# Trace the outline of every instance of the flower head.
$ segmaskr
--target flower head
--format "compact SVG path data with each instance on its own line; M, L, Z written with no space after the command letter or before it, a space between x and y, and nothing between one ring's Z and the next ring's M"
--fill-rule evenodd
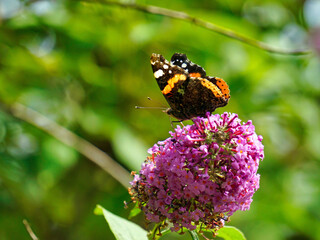
M252 201L253 194L259 187L259 174L257 174L259 163L264 157L262 137L257 135L251 121L243 124L236 114L225 113L220 116L219 114L213 115L208 114L206 118L198 117L193 120L194 124L181 127L177 126L174 132L170 132L171 137L154 145L149 151L150 155L143 164L142 168L131 183L130 193L134 201L138 202L148 221L160 223L167 220L173 224L172 231L178 231L184 227L193 230L200 224L210 229L217 229L223 226L225 221L237 210L248 210Z

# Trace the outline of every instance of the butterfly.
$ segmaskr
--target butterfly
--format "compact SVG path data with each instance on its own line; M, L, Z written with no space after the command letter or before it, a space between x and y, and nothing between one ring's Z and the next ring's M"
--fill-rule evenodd
M195 117L205 117L207 112L213 112L216 108L226 106L230 98L230 91L228 85L223 79L216 77L211 77L206 75L206 71L200 66L190 61L185 54L178 53L174 53L169 63L162 55L154 53L151 56L150 60L154 76L159 86L162 93L170 106L165 112L181 121L194 118Z

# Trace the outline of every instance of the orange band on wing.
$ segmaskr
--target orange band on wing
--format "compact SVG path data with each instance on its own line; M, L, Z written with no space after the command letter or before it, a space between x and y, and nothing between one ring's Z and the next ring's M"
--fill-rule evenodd
M201 77L201 74L199 73L190 73L189 76L192 77Z
M229 99L230 97L230 92L229 88L227 84L223 79L216 77L216 85L221 89L221 93L223 94L225 98Z
M165 95L171 92L171 91L174 87L174 85L179 81L183 81L187 79L186 75L182 74L175 74L172 78L168 80L167 84L163 90L161 92Z
M208 89L210 89L212 91L215 96L215 97L220 98L223 96L221 91L216 85L209 81L205 79L201 78L200 80L202 85Z

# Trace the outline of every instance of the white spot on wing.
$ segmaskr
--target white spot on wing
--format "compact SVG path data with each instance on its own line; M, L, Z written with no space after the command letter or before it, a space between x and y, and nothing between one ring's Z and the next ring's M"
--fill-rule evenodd
M154 71L154 76L156 79L164 75L164 73L162 69L157 70L155 73Z
M164 69L168 69L169 66L166 64L164 64L163 67Z
M185 64L184 62L181 66L182 68L186 68L187 66L186 62Z
M173 73L171 72L173 71L169 70L169 74Z

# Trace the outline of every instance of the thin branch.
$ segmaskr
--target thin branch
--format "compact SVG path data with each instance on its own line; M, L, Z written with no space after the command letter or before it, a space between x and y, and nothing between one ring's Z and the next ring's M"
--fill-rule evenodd
M26 229L30 236L32 240L39 240L37 236L35 235L28 222L25 218L23 221L23 225L24 224Z
M80 153L96 164L109 174L126 188L129 186L129 183L132 179L128 171L125 169L107 154L99 149L89 142L83 139L67 129L59 125L55 122L46 117L38 112L27 107L19 103L15 103L9 107L10 112L16 117L22 120L31 124L47 133L63 143L73 148Z
M207 21L202 20L195 17L193 17L186 13L150 5L140 5L135 3L123 2L119 2L104 0L99 1L95 0L85 0L81 2L90 3L98 3L108 5L116 5L125 8L129 8L148 13L158 15L164 16L175 19L179 19L188 22L192 23L198 26L209 30L230 38L240 41L244 43L252 46L269 52L274 53L289 55L301 55L310 54L312 50L304 49L294 50L290 50L282 49L270 46L265 43L248 37L238 33L234 31L220 26Z

